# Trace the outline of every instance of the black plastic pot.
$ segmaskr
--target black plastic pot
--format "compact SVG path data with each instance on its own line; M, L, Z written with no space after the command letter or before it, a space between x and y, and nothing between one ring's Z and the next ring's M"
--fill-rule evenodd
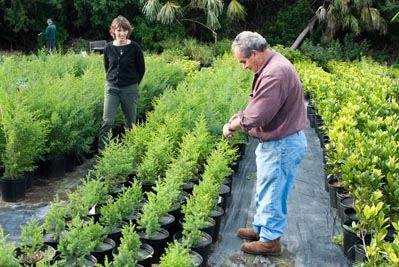
M145 231L139 231L138 233L142 242L145 243L149 244L154 250L153 259L152 263L159 263L160 258L161 256L164 252L167 245L167 243L169 236L169 232L165 229L162 228L161 230L149 237L146 237L146 235Z
M352 261L355 261L355 249L357 244L363 242L362 239L353 232L349 230L344 227L343 230L343 250L345 257ZM365 242L366 244L370 244L371 238L371 234L367 233L365 237ZM344 222L344 225L349 226L351 226L353 221L352 220L348 220Z
M365 258L366 255L363 244L360 242L355 245L355 261L358 262L363 262Z
M202 256L198 253L192 250L190 251L190 255L191 255L195 257L195 266L193 267L198 267L202 266L203 262L203 260Z
M95 256L91 255L88 255L83 258L85 259L84 263L77 266L73 265L74 263L72 259L68 260L64 263L59 266L66 267L72 266L79 267L95 267L98 262ZM60 260L61 260L61 256L56 256L55 260L56 262Z
M69 173L74 171L76 167L76 157L75 153L70 153L65 156L65 172Z
M328 184L330 196L330 206L333 208L337 208L337 192L342 192L344 188L338 180L339 179L333 178L328 181Z
M336 193L336 197L338 213L339 218L342 218L343 214L343 205L342 207L341 203L344 198L350 197L350 194L344 191L340 192L337 191Z
M153 259L154 250L149 244L143 243L142 243L139 249L136 257L138 264L142 265L144 267L151 267Z
M17 202L22 201L25 199L26 195L26 178L27 177L23 176L18 178L13 179L9 178L0 178L0 181L2 193L2 200L6 202Z
M59 235L55 235L56 237L54 240L53 236L54 238L54 234L52 233L45 233L43 236L44 240L44 244L48 245L54 248L55 249L59 248L58 247L59 241Z
M395 238L395 236L397 233L396 229L391 225L389 226L388 226L387 230L388 232L385 238L383 239L388 242L393 242Z
M216 223L216 222L213 218L209 218L209 222L208 225L203 228L201 228L201 231L205 232L212 236L213 237L215 229ZM184 217L179 220L179 223L182 227L183 223Z
M343 225L345 221L357 221L358 219L356 214L356 210L355 212L354 208L349 208L345 209L343 213L343 217L341 219L341 225Z
M352 261L356 260L355 259L355 245L362 240L353 232L345 228L343 228L343 252L345 257ZM349 226L351 226L352 222L352 221L349 220L344 222L344 225Z
M45 177L51 178L55 178L62 177L65 175L66 171L66 160L65 156L51 156L46 159L43 163L43 173Z
M230 194L230 187L228 185L222 184L219 188L218 193L219 191L219 196L221 196L224 200L221 207L224 210L226 210L227 200Z
M216 223L215 226L214 232L212 238L214 244L219 238L219 235L221 223L224 214L224 210L220 207L219 206L216 210L212 210L209 215L210 217L214 219Z
M198 266L205 267L209 266L207 265L211 244L212 246L212 236L205 232L202 232L202 234L199 242L198 243L191 246L191 250L200 254L203 260L202 264ZM173 239L178 241L179 242L183 241L182 240L182 231L178 232L174 235Z
M339 207L338 211L340 212L341 224L342 225L345 220L351 218L345 218L345 211L350 208L353 208L353 198L351 197L344 197L346 198L342 198L339 203L338 202ZM355 212L354 211L353 209L348 212L348 215L350 215Z
M167 215L162 216L160 222L161 227L166 230L168 231L169 235L168 241L172 241L173 237L173 235L175 232L176 227L175 226L175 218L174 216L170 214L165 214Z
M119 246L121 237L122 237L122 229L123 227L128 225L128 223L124 221L122 221L122 224L111 232L112 233L108 233L107 237L113 240L116 244L116 246Z
M136 267L140 266L145 267L151 267L152 263L152 258L154 251L154 249L149 245L150 244L142 243L139 248L135 257L135 258L137 261L138 265L136 265ZM116 247L113 251L112 253L114 258L118 255L118 247Z
M116 246L116 242L109 238L105 238L103 242L94 250L91 252L91 256L92 255L97 259L98 263L103 264L106 256L107 256L109 261L111 261L113 258L112 252Z
M25 172L24 176L26 177L26 192L28 192L32 191L33 187L34 172L32 171L28 171L30 172Z

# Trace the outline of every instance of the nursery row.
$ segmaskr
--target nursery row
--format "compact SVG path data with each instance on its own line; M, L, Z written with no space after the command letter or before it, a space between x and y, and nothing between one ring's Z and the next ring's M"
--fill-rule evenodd
M361 246L363 255L356 259L366 266L397 266L399 251L397 245L397 237L399 214L397 209L398 205L399 160L398 156L399 142L399 81L399 70L378 65L367 59L361 61L348 63L340 62L329 62L327 72L315 66L310 62L301 61L296 65L301 75L305 89L310 96L308 112L309 117L318 134L323 150L325 166L325 187L330 193L331 198L345 196L349 197L355 214L346 219L341 218L344 229L343 244L344 253L350 260L355 260L355 249L358 242ZM330 202L334 208L340 208L338 201L334 199ZM348 231L353 238L347 238Z
M101 125L103 101L103 92L105 75L103 70L102 57L98 55L81 56L52 54L48 55L4 57L0 59L2 63L0 69L0 177L7 182L14 182L23 179L43 162L55 161L71 155L73 159L83 160L88 153L96 152L96 136ZM177 63L170 64L165 62L161 56L150 55L145 58L148 72L141 84L141 95L138 107L139 116L143 121L145 112L152 108L152 100L168 87L173 88L190 72L198 68L199 63L186 64L181 60ZM118 112L116 126L123 124L121 112ZM58 172L63 168L58 167Z
M160 251L155 249L151 258L152 262L161 261L162 266L191 266L193 259L190 255L190 247L204 239L216 242L218 237L212 238L213 233L218 234L218 229L208 236L201 230L213 223L211 218L223 215L223 195L228 187L224 182L232 171L238 143L245 144L246 135L238 135L232 143L220 138L221 127L233 111L238 110L246 99L245 94L239 91L247 88L250 81L248 73L242 72L238 64L232 64L232 58L227 56L215 63L214 69L206 69L189 76L173 90L167 90L154 102L154 109L147 114L145 123L140 123L117 138L109 135L108 143L94 167L82 181L76 190L68 193L68 200L64 203L56 198L52 204L52 208L45 218L45 232L59 241L57 249L60 258L66 260L73 258L78 262L87 260L87 254L100 244L99 239L119 227L126 214L133 216L137 213L137 218L129 220L136 223L134 228L142 239L158 237L165 232L162 223L166 218L170 218L167 213L179 206L184 217L174 216L174 225L181 224L181 231L179 241L171 243L172 231L168 235L169 246ZM105 261L104 265L123 266L136 260L133 246L122 247L124 237L117 248L119 256L124 251L129 253L130 257L123 256L124 262L117 258L122 256L109 257L110 262ZM100 210L98 220L87 220L88 213L95 213ZM32 247L32 238L28 240L23 247ZM234 75L239 81L224 82ZM206 250L203 255L202 266L206 265ZM139 201L142 190L145 201ZM81 250L85 251L85 257L80 254ZM128 176L133 183L126 182ZM128 238L134 238L130 233Z

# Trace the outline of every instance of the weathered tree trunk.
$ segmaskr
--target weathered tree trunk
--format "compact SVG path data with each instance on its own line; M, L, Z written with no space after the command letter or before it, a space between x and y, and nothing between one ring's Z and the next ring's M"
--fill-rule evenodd
M302 42L303 40L310 31L312 30L315 23L318 18L317 19L317 15L315 15L309 22L307 26L305 28L300 34L295 41L291 46L290 48L294 50L298 48L298 47Z

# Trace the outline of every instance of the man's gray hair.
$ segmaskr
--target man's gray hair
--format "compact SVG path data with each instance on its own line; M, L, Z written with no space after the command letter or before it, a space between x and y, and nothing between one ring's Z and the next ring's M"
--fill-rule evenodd
M237 49L241 52L243 56L247 58L250 57L251 53L252 50L263 51L267 49L268 45L266 39L256 32L247 31L243 31L237 35L232 44L232 48L233 50Z

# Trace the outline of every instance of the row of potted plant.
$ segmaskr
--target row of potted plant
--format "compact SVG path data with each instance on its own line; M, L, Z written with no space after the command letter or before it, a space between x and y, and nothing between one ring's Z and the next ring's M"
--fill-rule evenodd
M348 63L338 62L330 62L328 66L330 74L310 64L298 64L298 69L302 76L305 89L311 94L310 104L314 106L323 123L320 129L329 139L325 145L326 157L326 172L343 183L344 188L354 199L354 206L358 218L357 222L344 226L357 234L365 246L365 266L391 266L395 264L397 252L393 243L387 241L387 227L394 228L398 219L396 190L397 176L399 170L397 157L398 127L398 119L397 114L399 110L398 102L397 79L399 73L396 69L380 66L367 59L357 62ZM314 72L315 77L306 75L310 72Z
M91 55L86 57L56 54L20 56L5 58L3 63L6 67L1 69L0 76L1 85L0 92L1 96L0 105L1 112L0 121L0 175L5 179L23 178L25 172L37 169L42 161L46 161L70 155L83 159L85 155L95 149L95 138L101 123L104 74L101 63L102 57L98 55ZM141 101L139 108L144 111L150 109L153 99L168 87L173 88L184 78L183 66L178 64L168 64L158 55L147 55L148 74L143 80L141 91ZM119 111L117 124L122 122L122 116ZM8 201L20 201L23 197L15 200L11 199ZM160 76L163 82L159 84Z
M216 140L220 137L221 125L228 119L232 112L241 109L246 98L242 91L250 82L249 75L241 70L239 64L232 64L233 58L229 55L215 62L215 69L207 69L190 76L184 84L179 84L175 90L168 90L154 102L154 110L148 113L145 124L139 124L131 130L126 132L120 139L111 139L98 163L81 182L76 190L68 193L68 198L65 214L73 220L68 227L75 228L84 233L83 227L90 224L81 219L88 217L92 219L94 225L108 221L99 217L96 223L95 211L97 209L103 210L105 214L116 213L110 211L117 200L111 200L110 192L114 187L116 181L135 172L139 173L148 156L157 157L164 151L156 150L158 154L150 150L163 140L157 139L153 142L160 128L165 132L160 136L170 136L166 140L171 141L172 153L168 155L167 161L155 161L158 172L162 170L169 178L168 169L173 175L172 166L185 162L173 156L178 155L177 144L184 139L191 144L185 134L191 131L209 131L209 135L201 133L196 136L196 143L204 144L205 151L198 154L196 168L200 168L200 164L207 160L209 153L216 144ZM209 171L206 179L214 189L207 192L217 195L215 189L221 185L221 175L227 167L220 169L215 165L213 169L214 160L225 166L229 157L220 160L216 157L215 159L207 162ZM227 82L226 78L236 74L240 82L234 81ZM235 141L246 142L244 135L237 136ZM121 160L126 155L127 168L116 159ZM206 127L198 122L200 115L206 123ZM96 228L95 232L104 234L103 226L99 225L103 228ZM165 190L161 183L158 191ZM215 86L221 86L221 90L214 90ZM188 158L189 151L183 154ZM166 145L161 147L169 149ZM154 199L159 196L154 194ZM159 125L165 125L164 129ZM138 175L137 181L141 180ZM214 97L209 98L212 93ZM117 171L111 169L115 167ZM203 187L207 184L203 183Z

